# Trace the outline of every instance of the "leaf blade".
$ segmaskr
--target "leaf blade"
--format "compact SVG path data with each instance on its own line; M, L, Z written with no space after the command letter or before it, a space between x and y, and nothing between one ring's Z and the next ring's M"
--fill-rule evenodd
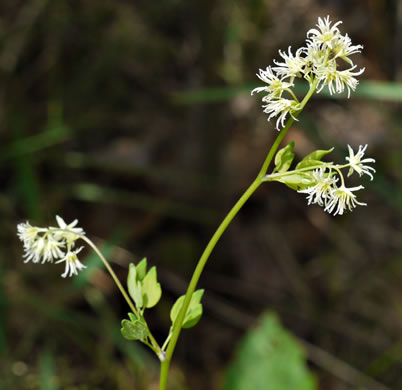
M294 155L293 151L295 144L293 141L287 145L283 148L278 151L275 156L275 168L273 172L275 172L282 173L287 171L290 167L295 155Z
M162 292L161 285L157 281L157 273L155 265L148 272L145 276L142 282L142 292L143 304L145 308L150 308L156 305L160 299Z
M203 308L200 302L204 293L204 289L199 289L194 292L191 298L190 303L184 318L182 326L184 328L190 328L196 325L199 321L203 313ZM170 315L173 326L176 322L180 311L184 302L185 296L183 295L179 297L173 306Z

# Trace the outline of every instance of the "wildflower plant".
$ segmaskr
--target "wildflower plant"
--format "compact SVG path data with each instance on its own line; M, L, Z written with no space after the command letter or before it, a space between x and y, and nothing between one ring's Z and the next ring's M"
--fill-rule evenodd
M79 240L85 242L102 260L130 308L127 318L121 321L121 335L128 340L137 340L148 346L157 356L161 363L159 390L166 390L170 365L181 330L195 326L202 316L203 308L201 301L204 291L196 288L204 267L221 236L242 207L261 184L274 181L280 182L299 193L306 195L308 205L318 205L330 214L339 215L367 204L357 200L357 194L364 186L348 187L344 178L356 174L360 177L366 174L372 181L375 170L371 165L375 160L364 156L367 146L360 145L356 153L348 144L348 153L343 164L325 161L333 149L315 151L307 155L290 170L295 156L293 142L278 150L287 132L314 93L320 93L326 86L331 94L341 93L347 90L348 98L358 85L356 77L363 73L364 68L357 70L350 56L361 51L362 45L353 45L348 35L342 35L338 27L342 22L331 23L330 18L319 18L316 27L307 32L306 45L293 52L290 46L287 51L278 51L281 59L265 69L260 69L257 76L265 85L254 89L252 93L265 93L262 99L264 112L268 114L268 120L275 118L278 134L256 178L221 222L202 254L189 283L186 293L175 302L170 312L171 326L165 341L160 345L152 334L145 317L145 311L154 307L160 300L162 293L155 266L148 269L147 258L142 259L138 264L130 264L127 280L127 291L122 285L105 258L96 246L77 225L77 219L68 225L61 217L56 216L57 226L44 228L32 226L27 222L17 225L18 236L23 243L25 262L40 263L64 263L65 267L62 277L70 277L87 267L78 259L82 249L76 245ZM304 98L299 100L293 90L295 79L303 79L308 83L309 89ZM275 167L268 173L272 160Z

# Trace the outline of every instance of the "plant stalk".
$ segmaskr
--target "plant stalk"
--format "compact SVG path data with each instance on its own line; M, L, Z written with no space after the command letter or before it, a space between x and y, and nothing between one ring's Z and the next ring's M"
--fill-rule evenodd
M100 251L97 247L88 237L84 236L79 237L86 242L95 252L102 261L125 299L132 312L138 317L139 315L138 311L136 310L135 306L124 288L107 260ZM157 354L158 358L162 361L164 358L164 354L153 336L149 330L149 338L151 342L151 345L149 345L153 351Z
M202 254L198 262L186 292L185 298L183 304L176 321L168 347L166 351L165 360L161 362L159 390L166 390L170 364L176 345L179 336L182 328L182 324L193 294L206 263L209 257L220 238L228 226L246 202L263 182L263 178L266 174L270 164L278 148L290 127L303 109L307 102L311 97L317 87L318 81L316 78L311 85L309 90L300 104L300 110L288 119L285 126L278 135L269 151L267 156L257 177L248 188L226 216L217 229Z

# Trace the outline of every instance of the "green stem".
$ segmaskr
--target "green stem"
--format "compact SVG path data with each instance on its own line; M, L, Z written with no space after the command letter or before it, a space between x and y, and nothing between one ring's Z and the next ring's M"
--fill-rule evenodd
M300 108L298 112L294 113L293 116L289 118L285 126L279 134L273 144L260 171L259 176L265 176L269 166L269 165L273 158L279 146L286 134L288 130L295 120L299 115L313 94L316 89L319 80L315 79L310 86L309 90L300 104Z
M290 88L286 88L285 90L292 96L295 101L299 103L299 101L294 93Z
M343 186L345 185L344 178L342 173L340 169L339 168L339 167L334 166L330 167L337 171L339 176L340 176L342 185Z
M172 335L171 331L170 330L169 334L164 343L162 346L162 350L163 352L166 348L170 340Z
M92 248L102 261L125 299L131 310L138 318L139 314L135 307L135 306L124 288L120 282L117 276L114 272L109 263L97 247L87 236L78 236L83 240ZM156 353L160 360L164 360L164 355L156 340L148 329L149 333L149 338L151 342L151 345L149 345L154 352Z
M166 359L161 364L160 386L159 389L164 390L166 389L168 374L170 363L180 332L182 323L193 293L206 263L212 251L227 227L241 208L262 182L260 176L258 176L227 215L218 228L205 249L196 267L186 293L182 308L180 311L175 323L176 325L173 329L172 336L166 352Z
M327 168L331 169L337 167L331 162L329 163L323 163L319 165L310 166L303 168L301 168L284 172L276 173L264 176L262 179L265 182L274 181L275 179L290 175L296 174L302 172L310 171L315 170L321 168ZM336 168L340 168L339 166Z
M314 92L318 84L318 80L314 80L308 92L300 104L300 110L289 118L285 126L278 135L271 148L257 177L226 216L219 226L206 247L200 258L193 274L187 290L183 304L173 328L172 335L166 352L165 359L161 363L159 390L166 390L170 364L176 345L179 336L182 328L182 324L193 294L206 263L210 255L223 233L245 203L263 182L263 177L265 176L271 162L281 142L295 119L300 113Z
M97 247L90 239L85 236L81 236L79 237L83 240L92 248L102 261L113 279L118 288L128 304L133 313L138 317L138 313L133 303L122 285L119 280L117 276L106 259Z

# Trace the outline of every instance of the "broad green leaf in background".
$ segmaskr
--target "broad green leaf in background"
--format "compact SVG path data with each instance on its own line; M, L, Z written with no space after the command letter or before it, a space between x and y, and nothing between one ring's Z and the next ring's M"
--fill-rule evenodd
M292 335L282 327L276 315L271 313L263 315L257 328L249 331L239 345L236 356L227 373L224 390L317 390L315 378L307 367L303 350Z
M294 154L293 151L295 144L294 142L290 142L288 145L278 151L275 156L275 168L273 172L276 172L281 173L286 172L289 168L294 158Z
M196 325L199 321L201 317L203 312L203 308L200 302L203 295L204 291L203 289L199 289L194 292L191 298L191 300L184 319L182 327L185 328L190 328ZM170 315L173 326L174 325L184 301L185 297L184 295L178 298L178 299L172 307Z

